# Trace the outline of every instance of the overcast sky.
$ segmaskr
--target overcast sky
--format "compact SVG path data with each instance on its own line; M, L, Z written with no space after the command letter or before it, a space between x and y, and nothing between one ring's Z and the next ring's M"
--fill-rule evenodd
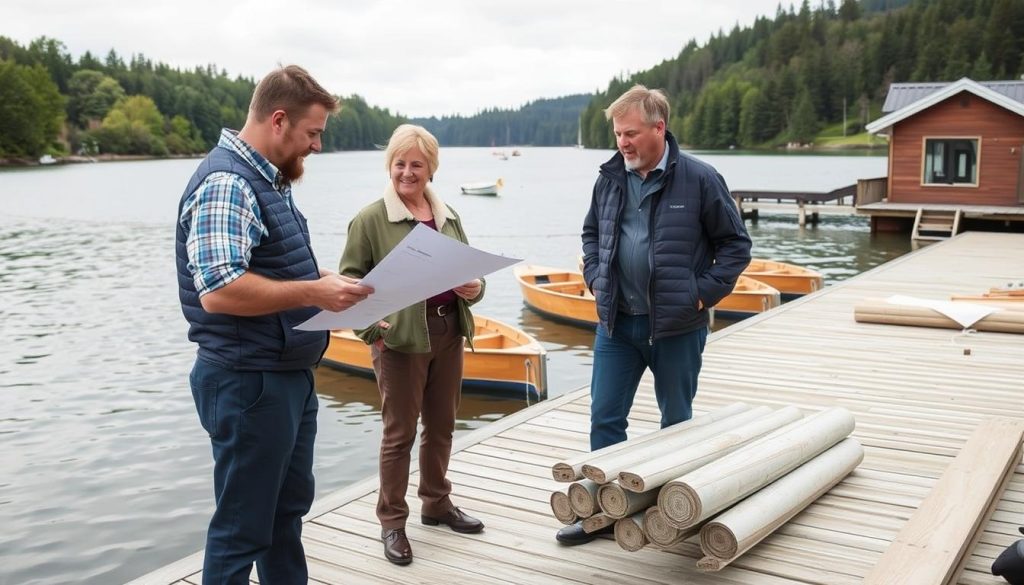
M42 35L61 40L76 60L86 49L103 57L112 47L126 60L135 52L152 60L186 68L212 63L230 74L258 78L278 63L295 63L308 68L327 89L340 95L359 94L370 103L409 116L471 114L488 107L517 107L538 98L590 92L606 88L608 81L619 74L643 70L677 54L691 38L703 44L714 31L751 24L757 16L774 15L778 0L673 0L626 3L607 0L380 0L290 0L286 2L194 0L126 2L122 0L3 0L0 34L24 44Z

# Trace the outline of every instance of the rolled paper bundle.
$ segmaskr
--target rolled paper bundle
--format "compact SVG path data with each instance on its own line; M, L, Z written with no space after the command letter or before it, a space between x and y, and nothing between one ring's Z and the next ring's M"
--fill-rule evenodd
M617 520L614 526L614 533L615 539L621 548L629 552L634 552L644 547L648 541L643 528L644 516L643 512L639 512L628 517Z
M657 501L658 493L657 489L639 493L625 490L622 486L616 483L608 483L600 486L598 493L598 500L601 510L610 517L618 519L642 511Z
M635 447L591 460L583 465L582 472L585 477L602 484L614 480L625 467L673 452L683 447L743 426L755 420L769 415L771 411L770 407L763 406L741 412L726 418L719 420L666 437L656 442L648 442Z
M753 441L800 419L803 415L796 407L788 406L746 423L742 426L685 446L681 445L674 451L655 458L637 462L619 473L619 482L624 488L638 492L646 491L657 488L669 481L743 447Z
M936 310L923 306L900 305L891 303L884 299L866 299L854 304L854 316L856 322L953 329L960 330L965 328L962 324L950 317ZM998 310L972 323L969 328L979 331L1014 333L1024 333L1024 312L1017 310L1002 310L1004 308L985 303L986 307Z
M584 479L576 483L571 484L568 489L568 495L572 510L581 518L587 518L600 511L597 495L599 485L591 480Z
M844 439L853 431L855 424L852 414L844 408L830 408L792 424L734 452L682 476L662 486L658 498L658 505L669 523L678 528L685 529L700 523L767 485Z
M661 512L658 506L654 505L646 509L644 513L643 529L648 541L659 546L668 547L676 544L697 533L698 529L681 530L669 524L665 516Z
M572 509L570 499L566 491L559 491L552 492L550 502L552 511L556 519L566 525L574 523L578 518L577 513Z
M670 436L720 420L730 417L750 409L749 405L739 402L710 412L642 436L637 438L622 442L594 451L582 454L562 462L555 463L552 467L553 478L557 481L566 483L575 481L583 478L582 468L585 463L642 444L655 441L661 441Z
M611 526L615 523L616 519L610 517L605 514L601 514L599 513L584 519L581 522L584 532L591 533L606 527Z
M857 467L863 459L864 451L857 439L847 438L736 505L706 524L700 531L700 543L702 551L707 557L697 564L701 570L712 571L719 570L762 540L838 483Z

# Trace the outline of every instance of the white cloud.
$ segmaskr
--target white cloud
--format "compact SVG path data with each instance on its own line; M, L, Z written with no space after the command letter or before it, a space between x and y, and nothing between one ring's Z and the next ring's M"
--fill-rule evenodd
M309 69L329 90L346 95L358 92L370 103L411 116L473 113L489 107L516 107L534 99L589 92L602 88L616 75L646 69L677 54L691 38L704 43L712 33L750 24L757 16L774 15L778 2L766 0L683 0L639 4L601 0L521 0L504 2L463 0L408 1L250 0L222 5L214 1L185 0L127 4L110 0L74 1L68 0L6 1L0 33L23 44L43 35L63 41L75 59L88 49L101 58L112 48L125 59L139 52L151 60L185 68L214 64L230 74L258 78L278 63L297 63Z

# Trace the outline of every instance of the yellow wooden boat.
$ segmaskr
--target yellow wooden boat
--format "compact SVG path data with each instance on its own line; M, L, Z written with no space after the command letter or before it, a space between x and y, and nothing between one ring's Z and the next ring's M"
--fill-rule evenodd
M788 300L811 293L815 292L823 287L824 280L822 274L814 270L807 268L787 263L764 259L754 258L743 272L743 276L749 277L768 285L778 290L783 300Z
M519 265L514 268L514 274L520 286L525 304L534 311L553 320L592 329L598 322L595 299L587 288L580 272L536 265Z
M497 397L522 397L528 395L530 400L541 400L547 397L546 360L546 351L536 339L516 328L497 320L481 316L474 316L475 332L472 351L467 345L464 356L463 375L463 391ZM331 332L329 345L323 359L325 364L347 372L374 377L370 348L350 330L337 330Z
M779 306L781 302L781 295L779 291L771 286L749 277L740 275L733 292L720 301L715 307L715 313L716 317L733 320L746 318L766 311Z
M515 267L514 271L527 306L539 313L554 320L590 328L597 324L596 303L594 297L587 288L580 272L542 266L523 265ZM775 308L781 304L781 294L777 289L751 278L740 276L733 292L722 300L715 308L716 317L732 320L742 319Z

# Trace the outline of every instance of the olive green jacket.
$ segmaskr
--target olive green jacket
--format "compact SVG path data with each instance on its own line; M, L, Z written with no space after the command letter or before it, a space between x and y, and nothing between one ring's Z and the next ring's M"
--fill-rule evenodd
M389 183L383 198L363 208L349 224L347 240L339 268L340 274L361 279L388 254L418 223ZM385 329L376 324L355 333L369 345L381 337L388 348L408 353L425 353L431 351L427 326L426 301L422 301L383 318L391 326ZM468 242L457 214L427 188L425 195L431 206L435 223L440 233L464 243ZM483 299L485 284L481 278L483 285L479 295L470 302L458 297L459 319L462 333L471 347L474 330L473 317L469 307Z

